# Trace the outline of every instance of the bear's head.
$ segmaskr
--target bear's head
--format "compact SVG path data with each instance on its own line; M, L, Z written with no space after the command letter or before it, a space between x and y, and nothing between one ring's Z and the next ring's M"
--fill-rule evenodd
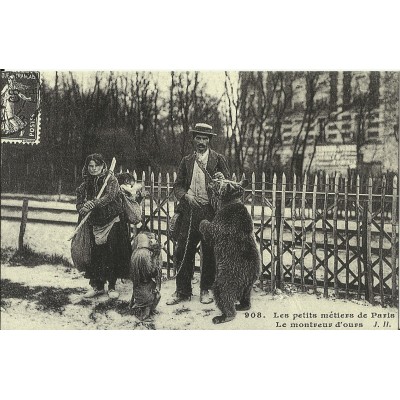
M140 233L135 237L133 244L133 248L136 249L140 249L144 248L150 250L154 252L154 254L160 254L161 248L159 243L158 242L155 233L145 231Z
M244 179L239 182L224 179L220 180L213 180L209 187L213 197L215 198L222 204L230 203L236 200L241 198L244 192L244 188L248 185L248 180Z

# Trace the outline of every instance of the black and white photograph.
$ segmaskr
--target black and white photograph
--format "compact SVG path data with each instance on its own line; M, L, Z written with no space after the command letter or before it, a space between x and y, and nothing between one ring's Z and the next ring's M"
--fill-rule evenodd
M1 75L1 329L103 330L318 329L398 329L398 209L399 71L28 71L2 70Z

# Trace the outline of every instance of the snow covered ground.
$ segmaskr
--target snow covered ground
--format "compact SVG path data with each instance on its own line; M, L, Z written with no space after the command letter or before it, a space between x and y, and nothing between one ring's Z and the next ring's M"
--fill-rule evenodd
M131 285L129 281L124 282L118 281L117 288L121 294L119 300L110 300L106 294L94 300L83 299L84 292L89 288L87 280L77 271L61 265L41 265L36 267L12 266L4 262L1 267L2 290L1 329L272 329L276 328L285 329L336 329L340 328L355 329L398 329L398 308L373 306L365 301L335 299L331 294L328 300L319 295L289 291L274 295L255 288L252 294L252 308L248 313L238 312L236 319L228 323L217 325L212 324L212 318L219 313L214 303L205 306L199 302L199 283L194 283L194 295L191 301L168 307L165 303L175 290L175 280L163 281L161 293L162 297L155 316L149 321L141 322L129 313L128 304L131 294ZM68 292L67 302L54 309L43 307L43 296L49 295L50 289ZM14 286L18 289L13 296Z
M61 255L67 258L72 262L70 248L72 243L68 240L74 232L74 226L67 226L53 225L38 223L33 223L29 222L26 227L26 231L24 237L24 243L28 245L37 252L44 253L49 255L56 254ZM18 246L18 241L20 222L16 221L1 220L1 244L2 248L8 247L17 248Z

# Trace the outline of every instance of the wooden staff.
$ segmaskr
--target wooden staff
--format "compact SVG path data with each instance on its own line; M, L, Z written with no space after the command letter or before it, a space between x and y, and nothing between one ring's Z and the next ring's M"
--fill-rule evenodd
M116 163L116 161L115 156L112 160L111 165L106 178L101 189L96 197L96 200L100 198L104 191L108 181L111 175L114 171ZM68 240L72 240L78 232L89 217L92 211L89 211L76 228L73 234Z

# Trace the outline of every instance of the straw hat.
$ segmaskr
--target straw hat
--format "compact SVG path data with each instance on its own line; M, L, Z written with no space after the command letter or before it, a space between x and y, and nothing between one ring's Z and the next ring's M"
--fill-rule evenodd
M193 135L194 136L197 134L201 134L206 135L210 137L218 135L216 133L212 132L212 128L213 129L211 125L204 123L197 123L194 128L190 129L190 131Z

